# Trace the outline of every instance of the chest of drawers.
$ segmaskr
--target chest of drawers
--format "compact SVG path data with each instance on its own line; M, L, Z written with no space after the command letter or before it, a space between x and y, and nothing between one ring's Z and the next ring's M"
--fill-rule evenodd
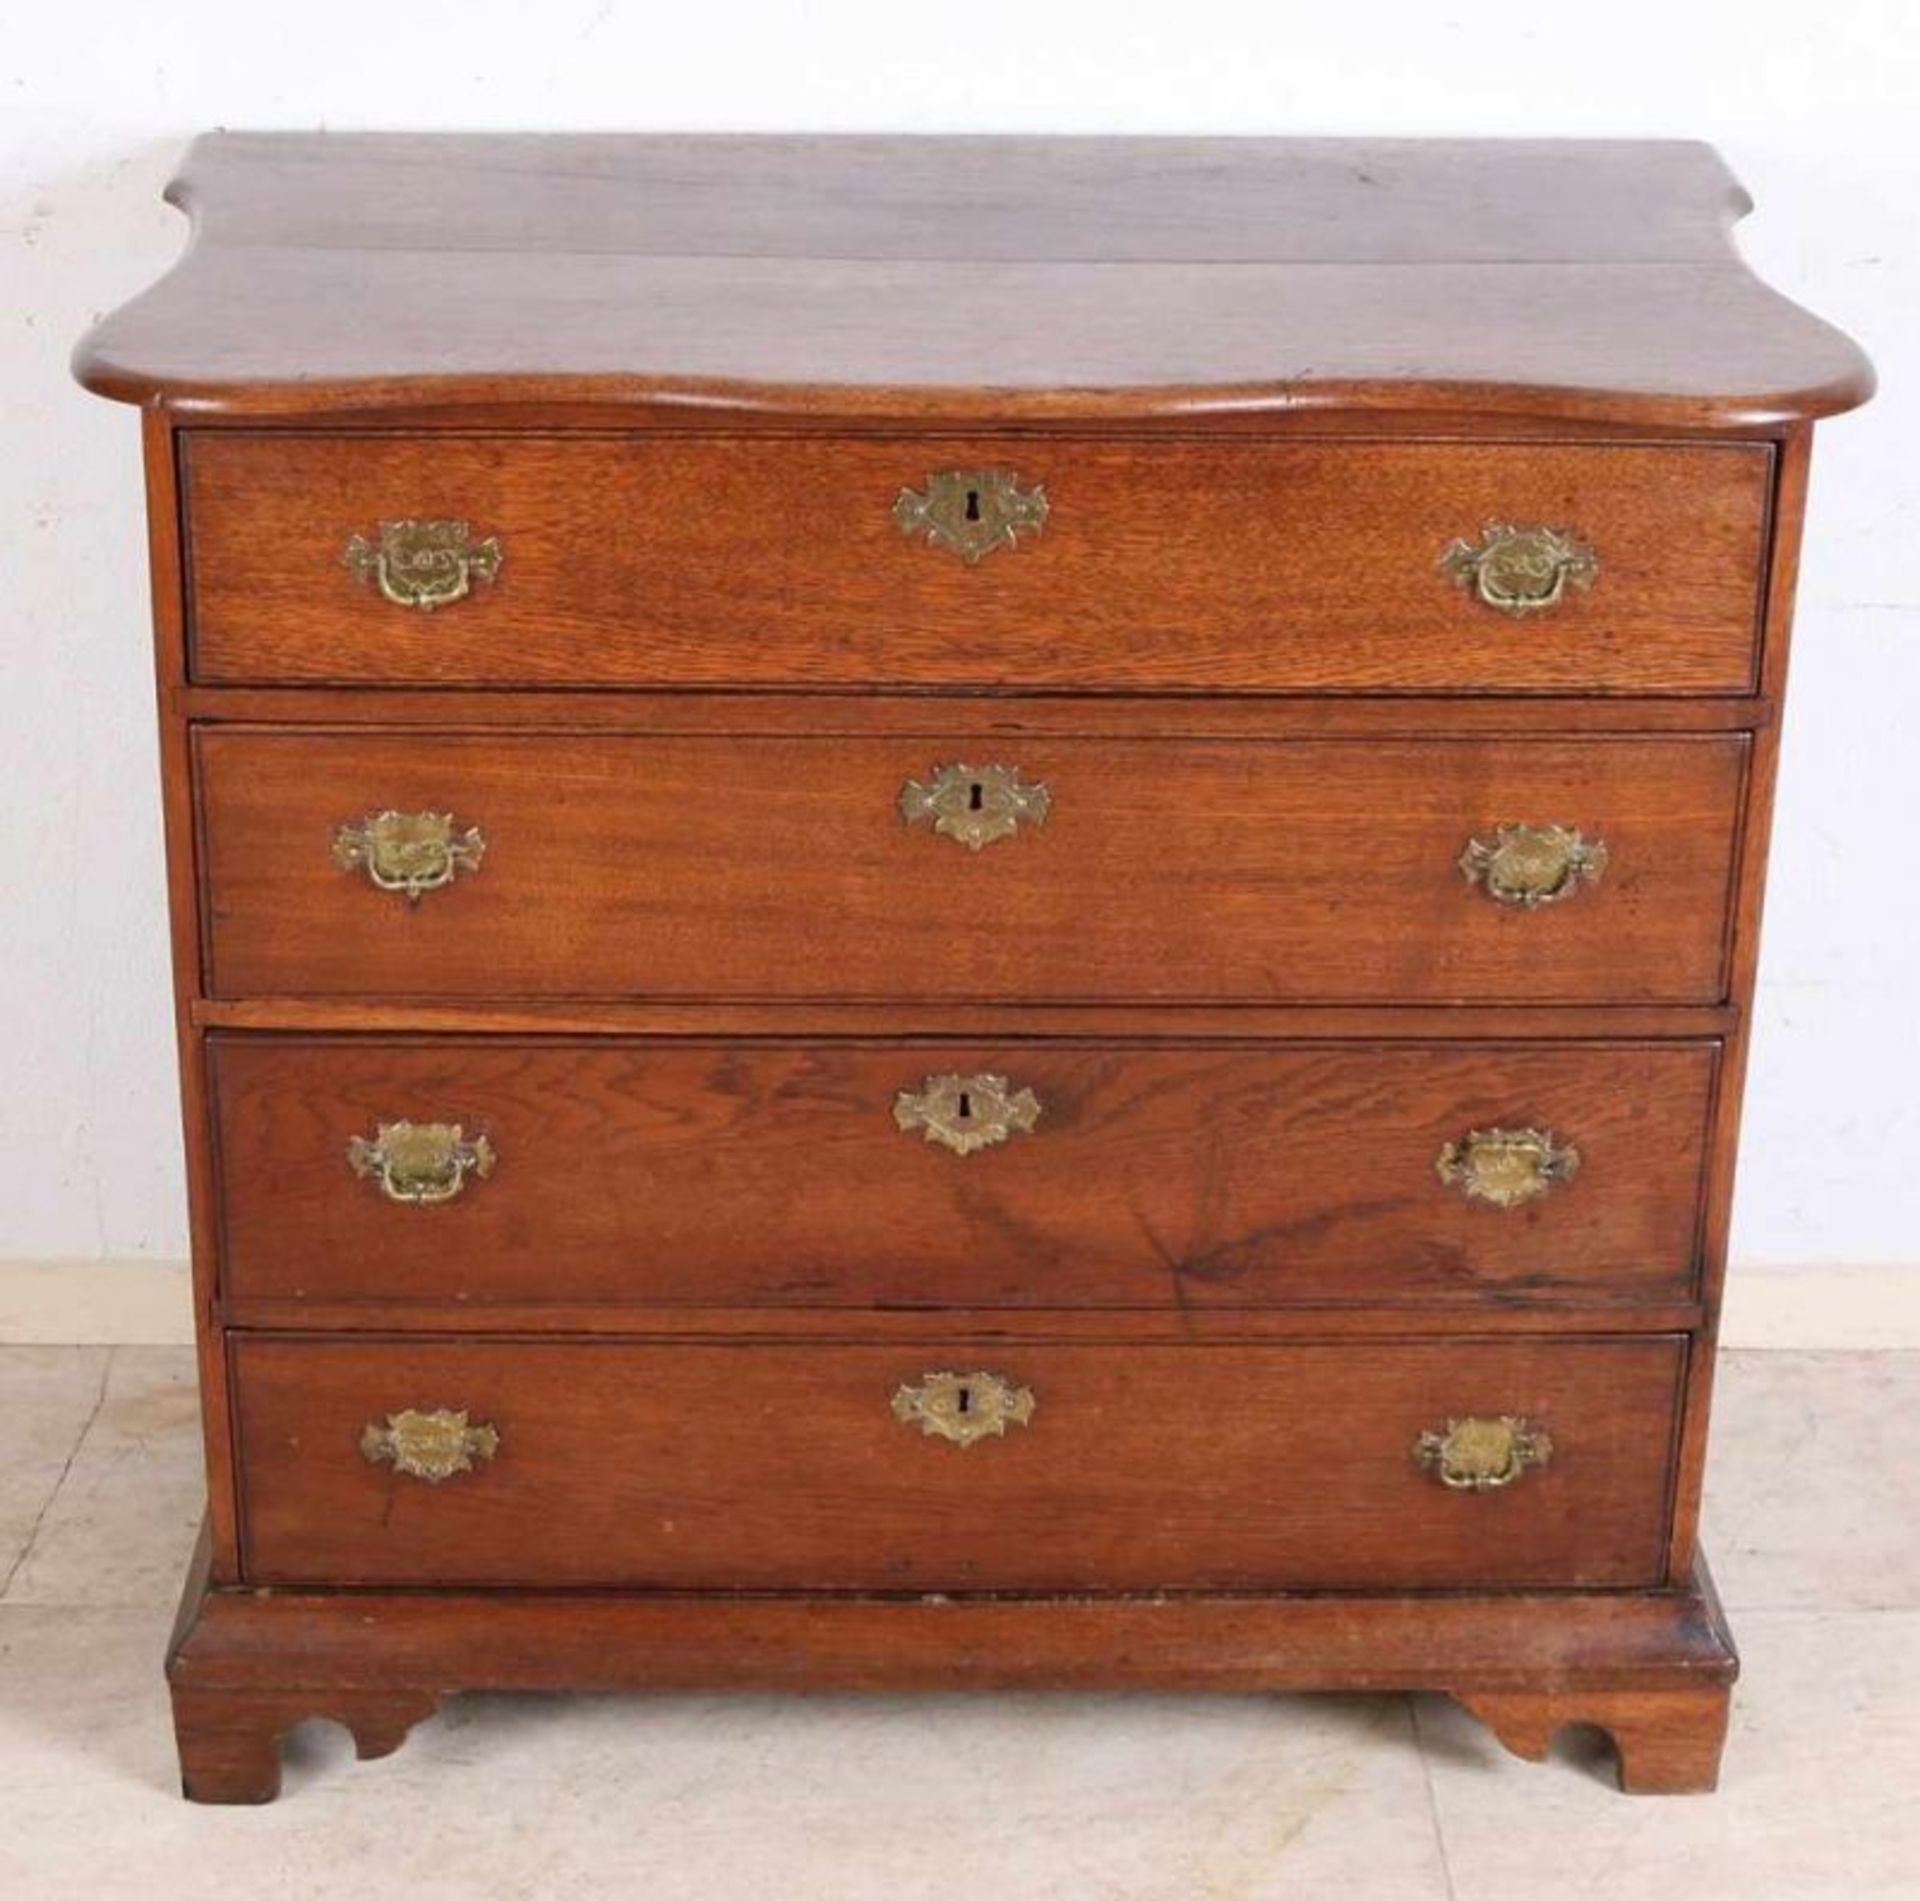
M81 346L82 381L143 408L210 1511L168 1667L187 1794L265 1800L290 1723L330 1715L377 1755L454 1690L585 1686L1427 1688L1456 1694L1526 1756L1572 1720L1611 1730L1629 1789L1711 1787L1736 1663L1695 1539L1789 615L1812 424L1870 391L1853 346L1753 281L1727 243L1739 189L1692 145L218 136L197 144L175 192L198 226L184 265Z

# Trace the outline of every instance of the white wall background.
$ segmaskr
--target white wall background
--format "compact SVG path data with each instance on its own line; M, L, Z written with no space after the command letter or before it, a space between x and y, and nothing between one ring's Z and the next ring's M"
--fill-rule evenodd
M0 1258L174 1257L184 1254L135 418L70 384L66 356L79 331L170 263L185 229L157 197L180 145L202 127L961 130L1704 136L1720 143L1761 203L1742 240L1765 277L1862 338L1882 373L1878 404L1826 429L1817 458L1734 1251L1746 1263L1920 1263L1919 875L1904 860L1920 814L1920 315L1920 22L1904 0L1621 0L1580 8L1523 0L1313 0L964 0L959 6L858 0L669 7L612 0L361 0L286 9L254 0L15 1L0 16L0 1228Z

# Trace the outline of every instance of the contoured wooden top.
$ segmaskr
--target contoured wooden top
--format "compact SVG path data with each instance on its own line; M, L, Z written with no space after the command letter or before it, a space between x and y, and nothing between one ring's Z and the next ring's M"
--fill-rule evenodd
M224 133L198 139L167 196L192 216L194 241L173 273L97 327L75 355L79 379L107 396L209 412L259 415L529 404L618 405L712 423L734 418L1156 421L1335 410L1512 417L1672 428L1767 428L1848 408L1872 392L1871 368L1848 339L1762 285L1738 258L1729 234L1750 201L1710 147L1680 142L1414 142L1236 139L542 136Z

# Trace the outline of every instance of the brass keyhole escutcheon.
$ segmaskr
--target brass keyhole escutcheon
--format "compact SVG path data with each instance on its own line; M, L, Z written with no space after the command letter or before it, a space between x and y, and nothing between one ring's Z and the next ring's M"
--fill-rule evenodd
M977 768L964 761L934 767L926 780L907 779L896 804L907 825L928 824L937 835L950 838L976 853L991 843L1014 836L1023 826L1035 829L1043 824L1052 805L1051 793L1045 783L1025 781L1020 768L993 764Z
M917 1425L924 1436L941 1438L965 1448L991 1437L1004 1437L1011 1426L1029 1425L1037 1405L1032 1391L994 1373L978 1370L966 1373L947 1371L931 1372L897 1389L891 1403L892 1415L903 1423Z
M1047 520L1049 505L1043 485L1023 489L1014 473L1004 470L954 470L929 473L923 490L901 488L893 508L893 517L902 534L958 555L969 566L975 565L995 550L1015 548L1021 535L1038 535Z
M893 1113L896 1124L904 1132L920 1131L926 1140L964 1156L1008 1140L1014 1133L1031 1132L1041 1116L1041 1103L1030 1088L1014 1089L1006 1077L989 1073L927 1075L918 1091L902 1090L896 1097Z

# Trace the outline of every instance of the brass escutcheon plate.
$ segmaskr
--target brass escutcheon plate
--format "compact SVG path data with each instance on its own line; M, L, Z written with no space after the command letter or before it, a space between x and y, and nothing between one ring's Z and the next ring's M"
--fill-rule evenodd
M1553 1452L1552 1442L1547 1432L1523 1418L1506 1414L1498 1417L1467 1416L1447 1421L1444 1429L1423 1432L1415 1443L1415 1462L1433 1473L1448 1489L1482 1491L1501 1489L1518 1480L1528 1468L1546 1466Z
M373 1140L354 1135L347 1144L347 1161L357 1177L374 1180L388 1199L410 1205L431 1205L448 1202L464 1190L469 1175L482 1179L491 1174L497 1156L484 1134L468 1140L461 1125L399 1121L379 1124Z
M364 582L372 582L386 601L425 612L466 598L476 580L491 583L499 572L504 553L497 538L472 539L468 522L461 520L409 518L380 522L373 538L355 534L348 539L342 558L344 565Z
M970 566L997 549L1014 549L1021 533L1038 535L1050 511L1044 485L1023 489L1014 473L1003 470L955 470L928 474L923 491L901 488L892 512L901 533L955 553Z
M904 1423L917 1425L924 1436L941 1438L965 1448L989 1437L1004 1437L1011 1425L1028 1426L1034 1414L1036 1402L1031 1390L994 1373L937 1371L898 1388L891 1402L892 1415Z
M1531 910L1565 900L1585 885L1598 884L1608 864L1608 849L1602 840L1586 840L1578 830L1555 824L1539 827L1514 823L1498 827L1494 840L1470 839L1457 862L1463 876L1500 904Z
M1443 552L1440 564L1458 586L1470 587L1482 603L1519 618L1557 606L1569 587L1584 590L1592 586L1600 568L1596 553L1576 541L1569 531L1545 526L1487 522L1477 545L1456 538Z
M361 1454L371 1464L391 1463L396 1472L436 1485L494 1459L501 1435L491 1424L471 1424L467 1410L421 1410L409 1408L387 1415L384 1423L368 1423L359 1441Z
M908 779L896 802L906 824L929 824L936 835L948 837L974 852L1017 833L1022 824L1037 828L1043 824L1053 801L1045 783L1024 781L1021 769L996 764L978 767L961 762L935 767L925 781Z
M376 889L402 894L409 904L417 904L423 894L449 886L460 872L479 869L487 842L478 827L457 829L452 814L431 812L404 813L387 808L337 828L333 843L333 858L342 869L362 869Z
M965 1156L1006 1141L1016 1132L1032 1132L1041 1114L1041 1105L1031 1089L1014 1090L1006 1077L991 1073L961 1074L949 1073L925 1076L919 1091L901 1091L896 1098L893 1114L897 1126L905 1132L921 1131L926 1140Z
M1529 1127L1476 1130L1441 1147L1434 1165L1441 1183L1459 1189L1466 1199L1486 1203L1503 1210L1519 1207L1574 1179L1580 1165L1580 1152L1570 1144L1559 1144L1549 1130Z

